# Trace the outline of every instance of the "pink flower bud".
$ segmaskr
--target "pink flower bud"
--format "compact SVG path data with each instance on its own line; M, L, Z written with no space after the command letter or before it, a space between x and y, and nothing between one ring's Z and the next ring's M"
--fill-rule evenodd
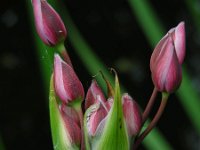
M87 125L88 131L90 136L95 136L101 134L105 125L106 121L110 121L112 120L107 120L107 116L110 112L110 108L112 107L113 102L113 98L111 98L107 100L109 101L103 102L98 102L98 101L90 107L91 111L88 113L87 120ZM127 94L123 94L122 99L123 109L123 113L127 129L129 137L135 137L141 129L142 121L141 113L139 107L135 101ZM99 95L98 98L99 99L100 99Z
M151 60L154 59L154 60L151 64L152 79L154 84L158 90L162 92L166 92L170 93L175 91L179 86L181 82L182 78L182 75L181 66L178 60L174 45L173 40L170 35L166 38L162 39L161 44L163 45L158 45L155 49L155 52L159 51L156 48L160 48L159 53L156 53L156 55L152 56Z
M112 120L108 120L108 117L110 113L112 113L111 109L114 105L113 104L114 100L112 97L107 100L105 100L104 96L101 90L98 86L95 80L94 80L91 85L88 91L86 100L88 101L86 105L86 119L87 125L86 123L87 133L90 138L95 137L101 136L104 131L104 128L107 122L112 122ZM127 133L128 131L128 136L131 138L136 136L140 130L142 125L142 119L141 115L140 110L136 102L127 94L123 94L123 96L119 99L122 103L122 107L124 120L126 125Z
M122 98L123 110L124 115L126 124L129 137L135 137L137 135L141 128L142 123L142 119L140 110L138 104L127 94L123 94Z
M65 103L67 103L74 100L79 99L83 100L84 96L84 90L82 85L80 81L77 76L72 67L62 60L60 56L56 54L54 57L54 83L55 91L58 97Z
M181 82L182 78L181 63L182 65L185 55L185 31L184 22L182 22L176 27L171 29L159 42L156 46L151 57L150 63L150 67L152 74L152 79L155 85L159 91L165 92L169 92L170 93L175 91L179 86Z
M35 23L36 29L40 37L45 44L50 46L54 46L58 44L59 42L63 41L66 37L67 32L63 22L57 12L50 6L46 0L32 0L33 9L34 13Z
M88 108L89 112L87 114L87 127L88 135L91 137L97 136L102 134L105 124L107 120L107 116L110 110L111 106L113 102L113 99L109 99L105 102L101 102L100 100L100 96L98 94L97 99L99 100Z
M102 91L101 88L100 88L95 80L93 80L89 89L88 90L86 97L85 104L85 110L87 109L92 105L96 103L97 103L97 96L99 96L99 97L102 102L106 102L106 100Z
M62 117L64 121L65 127L68 137L69 138L65 140L69 140L69 143L73 144L71 145L75 145L79 147L80 147L81 143L81 139L82 137L81 132L81 128L79 118L77 113L74 109L63 104L62 104L60 108L60 110Z
M95 136L101 132L104 127L105 123L105 120L108 113L108 111L105 106L105 105L100 102L98 102L96 103L89 108L91 108L91 112L88 113L87 120L88 120L87 122L88 134L91 136Z

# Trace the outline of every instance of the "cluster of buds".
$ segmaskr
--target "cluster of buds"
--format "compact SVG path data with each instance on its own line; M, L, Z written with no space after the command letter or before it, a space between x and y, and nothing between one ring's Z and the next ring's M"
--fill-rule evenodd
M121 98L121 96L116 96L117 92L114 90L108 93L112 93L114 94L109 96L111 97L105 98L104 94L99 86L95 80L93 80L87 92L85 100L84 112L81 108L82 103L84 98L84 92L83 87L75 72L72 67L62 60L62 58L57 54L55 54L54 59L53 85L52 90L56 98L60 106L56 108L60 110L61 118L60 123L64 122L65 126L65 131L63 134L67 133L68 137L64 136L68 144L69 142L71 146L66 146L72 149L80 148L84 149L85 145L89 149L97 149L98 147L105 146L107 147L112 146L112 143L108 143L107 146L104 143L104 136L109 136L113 129L114 125L109 123L115 120L119 124L121 122L123 129L116 127L114 132L122 132L123 130L124 139L126 139L125 143L126 143L128 148L133 144L133 140L139 132L141 128L142 122L142 117L139 107L135 101L127 94L123 94ZM117 121L120 117L122 121ZM84 113L84 117L83 118L82 113Z
M141 128L142 123L142 119L140 110L136 102L126 93L121 96L119 92L118 94L116 89L113 95L106 99L101 89L95 80L93 80L91 85L87 93L85 101L85 111L86 109L85 116L85 138L89 139L87 144L90 149L100 149L102 148L117 147L120 145L116 143L113 147L113 142L107 143L108 139L106 138L112 138L115 143L117 138L123 138L128 140L124 143L128 143L127 147L129 147L133 144L133 140L139 132ZM122 132L122 137L113 136L118 132ZM116 80L116 88L119 88L117 84L118 84ZM120 124L124 124L120 127L119 129ZM113 133L113 128L116 133Z
M120 149L127 150L132 148L136 149L143 139L148 134L158 121L164 109L168 97L167 95L175 91L181 85L182 75L181 66L185 56L185 34L184 23L182 22L176 27L171 29L160 41L156 46L150 61L150 67L152 75L152 79L155 86L155 89L143 114L141 112L137 103L129 94L125 93L121 96L119 82L115 72L115 87L113 88L110 83L104 78L106 84L108 89L107 97L94 79L85 96L83 85L76 74L67 53L63 47L61 53L54 55L54 67L51 80L50 93L50 115L54 149L65 150L69 149L70 150L85 149L89 150L114 149ZM36 28L39 36L46 45L51 46L55 48L63 44L67 34L64 24L56 11L50 6L46 0L32 0ZM143 131L140 131L147 118L153 104L157 91L164 93L162 99L161 106L149 126Z

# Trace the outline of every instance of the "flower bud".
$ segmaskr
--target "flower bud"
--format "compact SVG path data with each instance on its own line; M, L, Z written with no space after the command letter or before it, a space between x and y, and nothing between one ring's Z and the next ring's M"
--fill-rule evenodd
M67 32L63 22L58 13L50 6L46 0L32 0L33 9L34 13L35 23L36 29L40 37L45 44L50 46L54 46L58 44L60 42L64 41L64 40L66 37Z
M127 94L125 94L121 97L118 80L116 76L114 96L110 98L106 101L102 100L103 95L100 89L95 81L93 81L91 86L88 91L87 96L93 94L93 96L88 96L87 100L91 102L90 104L88 101L88 106L84 117L85 133L86 144L86 148L89 149L128 149L132 147L133 138L137 136L141 128L142 123L142 119L140 111L138 106L136 102ZM115 141L121 141L119 143ZM98 90L96 89L98 86Z
M182 22L176 27L171 29L159 42L156 46L151 57L150 63L150 67L152 75L152 79L154 84L158 90L162 92L166 92L170 93L175 91L180 85L182 78L181 63L182 65L185 55L185 31L184 22Z
M86 95L85 106L85 110L87 110L87 125L88 135L91 136L95 136L97 131L97 128L102 129L102 124L104 127L104 124L105 122L103 121L107 115L112 104L113 99L106 100L102 91L95 80L93 80L89 89ZM100 122L104 122L104 123L102 123Z
M64 62L59 55L55 54L54 59L54 83L55 91L58 97L66 104L74 100L81 99L79 100L83 100L84 96L84 90L82 85L76 74L71 66Z
M123 94L122 98L123 110L124 115L127 128L129 137L135 137L139 132L141 128L142 124L142 119L140 110L138 104L126 93L127 94Z
M96 136L100 134L101 134L103 127L104 129L105 121L106 117L109 111L105 106L109 106L109 101L108 101L104 103L103 103L99 101L97 102L90 107L90 110L92 110L88 112L87 117L88 122L87 123L88 135L92 137ZM100 99L99 95L98 98L99 99ZM110 110L110 107L109 108Z
M102 91L101 88L100 88L95 80L93 80L89 89L88 90L85 101L85 110L87 109L92 105L96 103L97 103L97 96L99 96L100 101L105 102L106 102L106 100Z

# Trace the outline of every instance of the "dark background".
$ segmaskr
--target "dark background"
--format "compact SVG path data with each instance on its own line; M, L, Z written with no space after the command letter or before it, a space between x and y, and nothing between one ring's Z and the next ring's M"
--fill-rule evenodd
M45 97L43 80L42 79L32 33L28 16L27 6L25 2L21 0L15 1L13 0L1 1L0 10L0 29L1 33L0 70L0 132L6 149L26 149L30 150L39 149L52 149L47 102ZM128 90L130 95L134 97L143 109L144 108L153 88L150 75L149 64L152 49L142 31L127 2L124 0L111 1L93 0L66 0L65 3L75 23L87 41L107 66L115 68L119 74L120 81ZM180 21L184 20L186 25L187 41L187 55L185 63L192 78L193 83L198 92L200 92L200 51L200 37L194 25L190 15L184 2L180 0L166 1L160 1L152 0L151 3L161 21L167 30L177 25ZM175 149L188 150L200 150L200 138L193 127L189 119L183 110L178 98L172 94L166 110L158 125L162 132ZM69 52L78 75L85 86L85 91L88 87L92 78L87 71L73 50L69 40L66 40ZM158 101L155 106L155 111L159 104Z

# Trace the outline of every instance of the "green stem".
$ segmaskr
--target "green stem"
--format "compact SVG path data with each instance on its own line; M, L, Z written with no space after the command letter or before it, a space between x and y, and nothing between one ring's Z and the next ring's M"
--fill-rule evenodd
M162 98L160 106L156 114L153 119L148 126L144 132L139 136L134 145L134 149L137 149L139 145L140 145L143 140L150 132L156 125L163 113L165 109L167 102L168 98L168 94L164 93L162 94Z
M65 49L64 43L59 43L61 44L58 44L55 48L60 55L66 63L67 63L72 67L73 67L72 63L66 48Z

